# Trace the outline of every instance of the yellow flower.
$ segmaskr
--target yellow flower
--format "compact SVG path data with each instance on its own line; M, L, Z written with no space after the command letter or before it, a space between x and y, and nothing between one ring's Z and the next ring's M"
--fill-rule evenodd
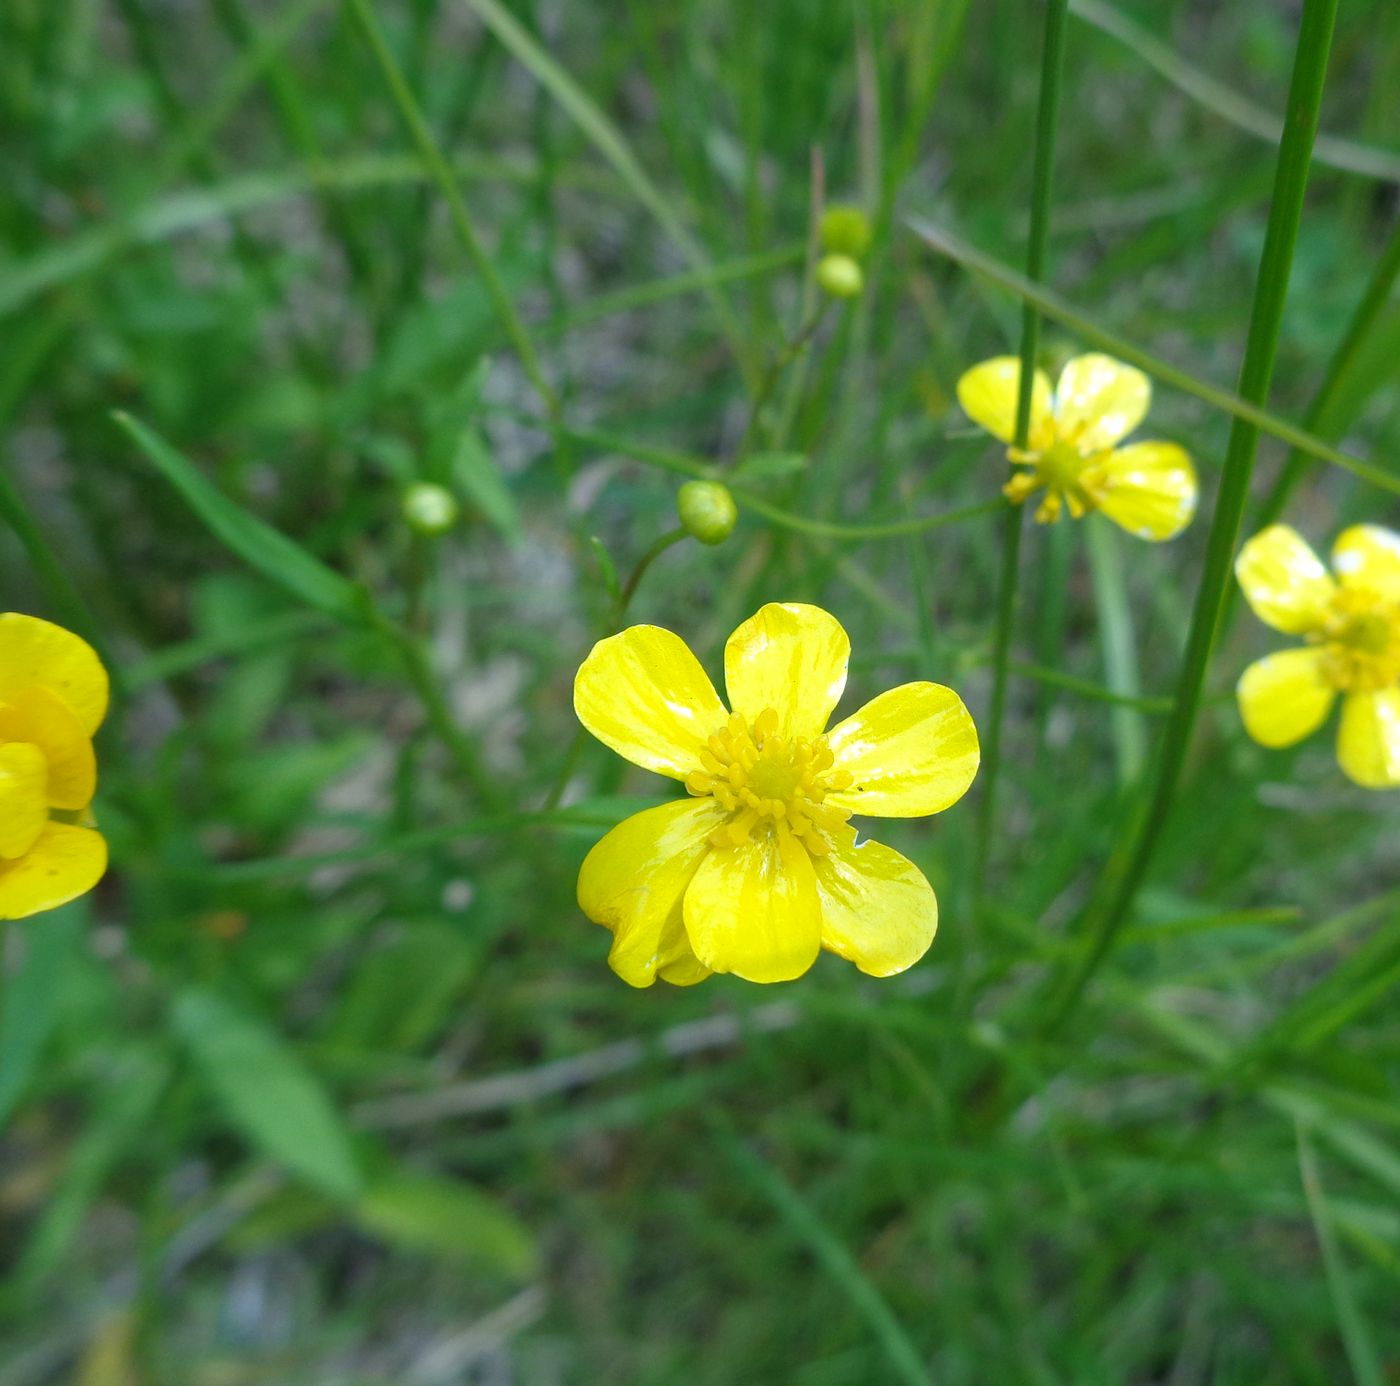
M916 963L932 942L937 923L936 896L919 869L898 853L874 841L856 842L850 814L903 818L939 813L964 795L981 760L975 726L957 694L927 681L904 684L875 698L829 731L826 724L845 687L850 643L837 619L814 605L768 604L733 632L725 647L725 677L733 712L728 713L696 658L677 635L655 626L634 626L595 645L576 676L574 702L579 719L594 736L635 764L685 783L690 796L637 814L613 829L590 851L579 873L578 900L585 915L614 932L609 964L626 981L640 988L656 980L692 985L718 970L760 983L789 980L805 973L824 946L874 976L890 976Z
M1337 750L1340 767L1355 783L1375 789L1400 785L1400 535L1376 525L1357 525L1339 534L1332 551L1333 576L1302 537L1288 525L1272 525L1245 543L1236 562L1236 576L1256 616L1277 630L1306 637L1306 645L1266 656L1247 667L1237 686L1237 698L1246 730L1258 742L1271 748L1293 745L1323 724L1339 692L1343 698Z
M17 919L60 906L92 889L108 864L105 841L96 831L81 825L96 787L96 764L91 739L107 711L108 678L95 652L79 636L26 614L0 614L0 919Z
M1160 441L1143 441L1121 448L1116 445L1144 419L1151 399L1151 383L1143 373L1103 354L1088 354L1069 360L1052 395L1047 375L1037 369L1032 389L1027 449L1008 448L1008 459L1022 467L1003 490L1018 505L1041 487L1046 492L1034 516L1041 523L1055 522L1065 507L1075 519L1096 508L1128 532L1153 541L1172 539L1192 520L1199 494L1191 458L1180 446ZM1014 444L1020 359L1006 356L985 361L966 372L956 385L959 401L971 419L1003 442Z

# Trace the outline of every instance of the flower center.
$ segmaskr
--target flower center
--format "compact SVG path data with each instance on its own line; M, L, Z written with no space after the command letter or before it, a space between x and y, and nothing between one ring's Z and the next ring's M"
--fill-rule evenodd
M1313 638L1326 646L1326 673L1338 689L1370 691L1390 686L1400 679L1400 605L1376 592L1362 588L1346 588L1337 592L1322 630Z
M1003 492L1013 503L1020 504L1039 488L1044 487L1046 493L1034 516L1039 523L1050 523L1058 519L1065 507L1074 519L1080 518L1097 503L1088 472L1105 454L1086 454L1073 439L1058 437L1041 450L1008 449L1008 456L1013 463L1024 465L1029 469L1016 475L1003 487Z
M831 852L833 837L854 833L845 824L851 813L824 801L829 793L850 787L850 773L833 769L834 758L824 735L811 739L778 736L779 716L773 708L767 708L750 723L735 712L699 752L703 769L691 772L685 786L692 795L713 797L732 817L711 835L715 846L738 846L757 832L792 833L816 856Z

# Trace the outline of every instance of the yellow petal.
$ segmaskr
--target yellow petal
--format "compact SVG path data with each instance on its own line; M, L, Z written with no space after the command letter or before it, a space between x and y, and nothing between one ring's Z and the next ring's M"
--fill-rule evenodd
M107 847L100 834L93 830L50 821L28 853L14 861L0 862L0 919L19 919L63 905L91 890L104 874L107 863Z
M1195 514L1198 490L1194 466L1185 450L1173 444L1153 441L1135 444L1113 451L1092 471L1093 483L1086 483L1103 514L1136 537L1154 541L1170 540L1183 530Z
M23 855L33 847L48 820L47 785L47 764L42 751L35 745L19 742L0 745L0 858L13 859Z
M965 372L957 383L957 395L962 408L973 421L1007 444L1014 443L1020 373L1019 357L1003 356L985 361ZM1048 377L1037 369L1032 386L1030 429L1032 445L1039 441L1036 436L1046 432L1051 419L1051 394Z
M938 906L932 887L916 866L899 853L878 842L868 841L858 844L835 844L830 854L814 860L822 914L822 946L854 962L861 971L883 978L904 971L923 956L933 941L938 921Z
M1337 589L1325 566L1302 537L1289 526L1279 524L1268 527L1246 542L1237 558L1234 571L1251 608L1262 621L1288 634L1305 634L1321 626Z
M1054 394L1054 417L1057 436L1062 440L1075 443L1085 455L1111 448L1135 428L1146 415L1151 399L1151 382L1145 374L1107 355L1092 353L1069 360L1061 374Z
M1281 747L1294 744L1318 728L1330 711L1336 690L1325 674L1325 656L1320 649L1306 647L1268 655L1248 666L1237 684L1237 701L1246 730L1256 742L1269 747Z
M794 979L808 970L820 952L821 932L820 907L812 864L805 848L787 830L774 833L758 830L737 847L716 848L703 860L684 896L684 922L694 953L704 965L717 972L731 972L749 981L764 983Z
M74 713L87 737L91 737L102 721L108 704L109 686L107 674L94 650L83 639L52 623L18 613L0 614L0 701L11 701L19 691L35 684L47 688L63 700Z
M1364 588L1377 592L1394 601L1400 601L1400 534L1377 525L1364 524L1350 527L1337 536L1332 555L1333 569L1342 586Z
M661 980L676 986L693 986L707 979L712 975L712 971L698 960L689 949L688 941L686 956L658 968L657 975Z
M96 785L96 763L92 744L78 719L66 703L45 688L32 687L16 692L14 704L0 704L0 742L23 741L38 747L47 762L47 793L49 806L65 810L81 810L92 801Z
M686 888L704 856L711 850L707 837L728 815L711 799L682 799L634 815L612 829L590 850L581 867L577 885L578 904L587 917L613 931L615 937L608 960L614 971L631 985L643 988L675 966L695 963L682 920L681 902Z
M778 732L783 736L813 738L821 734L845 687L850 647L849 638L836 618L817 606L791 603L768 603L733 632L725 647L726 688L732 709L751 721L767 708L775 709L779 718Z
M637 765L680 780L699 766L697 749L724 724L727 714L700 663L677 635L660 627L637 625L597 643L581 666L575 679L574 704L579 720L595 737Z
M939 812L957 801L971 784L981 760L976 728L963 702L953 690L932 683L918 682L901 685L873 699L831 731L828 742L835 756L835 768L850 773L854 782L848 790L828 795L828 802L857 814L885 817L915 817Z
M1400 785L1400 689L1389 688L1377 691L1348 693L1344 698L1337 747L1338 758L1342 769L1357 784L1370 788L1388 788Z

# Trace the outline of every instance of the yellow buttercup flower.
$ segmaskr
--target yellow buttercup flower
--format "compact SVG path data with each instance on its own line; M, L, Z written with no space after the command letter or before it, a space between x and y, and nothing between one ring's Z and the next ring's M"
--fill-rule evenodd
M1076 519L1095 508L1133 535L1156 542L1174 537L1192 520L1199 492L1192 460L1180 446L1147 440L1119 448L1117 444L1145 418L1151 398L1151 381L1141 372L1103 354L1087 354L1068 361L1053 392L1044 371L1034 372L1027 448L1008 447L1008 456L1021 470L1004 487L1005 494L1017 505L1042 488L1046 492L1034 516L1041 523L1055 522L1065 509ZM963 374L957 385L958 400L971 419L1003 442L1014 444L1020 369L1019 358L1004 355L981 363Z
M910 682L878 696L827 732L827 721L845 689L850 642L838 620L815 605L768 604L733 632L725 647L725 679L733 712L727 711L698 661L679 636L659 627L638 625L597 643L575 677L574 704L580 720L594 736L635 764L683 782L691 796L639 813L614 828L590 851L579 873L578 900L585 915L614 932L609 964L626 982L641 987L661 979L686 986L723 971L757 982L787 981L806 972L824 946L874 976L889 976L912 966L930 946L937 926L937 900L923 873L902 855L875 841L857 842L851 814L901 818L935 814L957 801L971 784L981 760L976 730L962 700L946 686Z
M82 824L96 789L96 763L91 739L105 714L108 698L108 678L95 652L81 638L53 624L19 613L0 614L0 919L18 919L60 906L90 890L104 874L108 853L101 834Z
M1236 576L1256 616L1277 630L1305 637L1306 645L1267 656L1249 666L1236 686L1243 724L1253 739L1268 747L1290 746L1319 728L1339 693L1343 700L1336 754L1342 769L1355 783L1376 789L1400 785L1400 535L1376 525L1357 525L1340 533L1332 551L1332 574L1297 531L1281 523L1263 530L1244 545L1236 562Z

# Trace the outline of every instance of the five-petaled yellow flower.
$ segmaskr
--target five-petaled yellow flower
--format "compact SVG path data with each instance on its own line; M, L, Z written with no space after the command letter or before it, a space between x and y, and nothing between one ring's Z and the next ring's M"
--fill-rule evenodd
M20 613L0 614L0 919L18 919L60 906L90 890L104 874L108 853L101 834L81 824L96 791L96 763L91 739L106 712L109 680L95 652L79 637L56 625Z
M1277 630L1306 637L1307 645L1266 656L1246 668L1236 691L1245 728L1256 741L1271 748L1292 745L1322 725L1338 693L1343 698L1337 750L1340 767L1355 783L1375 789L1400 785L1400 535L1376 525L1353 526L1339 534L1332 551L1333 576L1298 532L1285 525L1272 525L1244 544L1236 563L1237 578L1256 616Z
M901 818L936 814L961 798L975 776L981 756L973 720L955 692L933 683L915 682L892 688L826 732L827 721L845 688L850 643L838 620L815 605L768 604L734 631L724 648L725 680L733 712L727 711L697 659L678 636L660 627L637 625L596 644L576 676L574 699L578 717L592 734L633 763L684 782L690 796L640 813L619 824L590 851L579 874L578 899L584 914L614 932L609 965L634 987L661 979L686 986L723 971L760 983L802 976L824 946L877 977L906 970L928 950L938 922L935 894L917 866L874 840L857 843L851 814Z
M1022 469L1004 486L1004 493L1018 505L1041 487L1046 491L1034 517L1043 524L1057 520L1065 508L1075 519L1096 508L1131 534L1156 542L1174 537L1192 520L1199 490L1190 456L1179 446L1161 441L1143 441L1121 448L1116 445L1145 418L1151 398L1151 381L1141 372L1103 354L1087 354L1068 361L1053 392L1045 372L1037 370L1033 381L1027 448L1008 447L1007 456ZM958 400L971 419L1006 444L1014 444L1020 369L1019 358L1004 355L981 363L963 374L957 385Z

